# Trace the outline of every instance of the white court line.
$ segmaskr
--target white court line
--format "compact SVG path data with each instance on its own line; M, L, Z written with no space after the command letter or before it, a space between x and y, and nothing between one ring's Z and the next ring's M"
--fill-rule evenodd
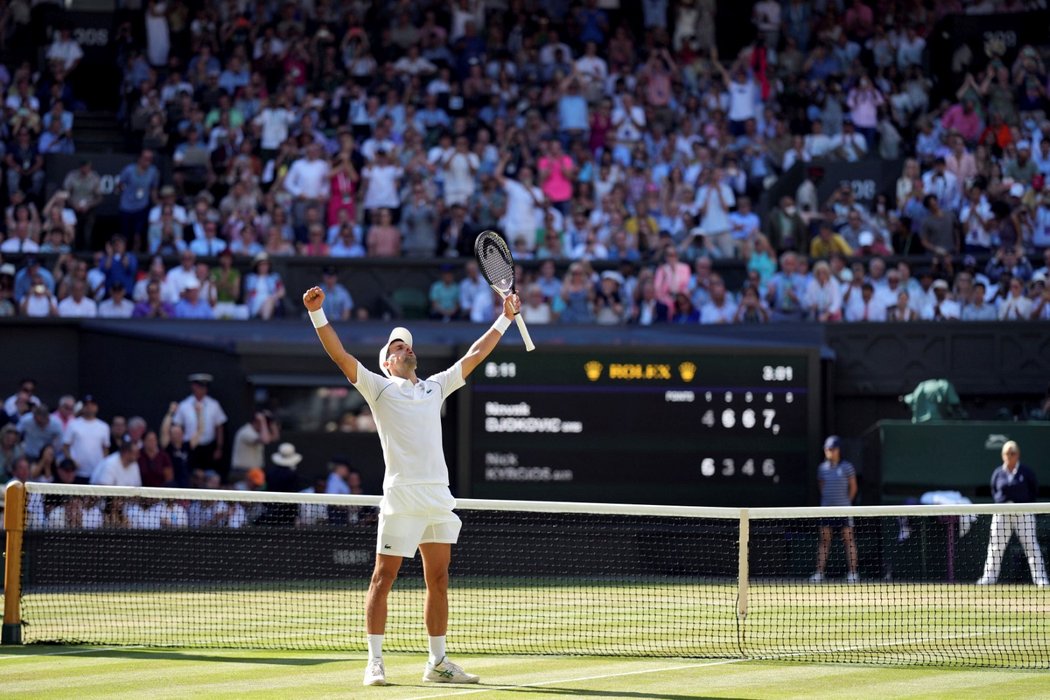
M87 649L82 649L67 651L32 654L10 654L0 653L0 661L14 659L34 658L87 653L102 651L143 648L141 644L131 646L95 647Z
M566 683L581 682L649 673L655 673L732 664L748 661L750 659L737 658L708 662L680 665L676 666L599 675L514 685L493 685L482 688L466 689L456 692L454 688L446 686L446 691L438 694L415 696L406 700L423 700L427 698L447 697L453 694L457 696L523 688L546 686Z

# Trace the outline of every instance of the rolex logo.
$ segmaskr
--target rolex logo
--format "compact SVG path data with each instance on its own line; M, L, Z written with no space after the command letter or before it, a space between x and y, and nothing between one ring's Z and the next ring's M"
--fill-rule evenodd
M587 378L591 381L597 381L601 377L603 366L600 362L593 361L585 363L584 368Z
M678 367L679 373L683 381L689 382L693 380L696 374L697 366L691 362L683 362Z

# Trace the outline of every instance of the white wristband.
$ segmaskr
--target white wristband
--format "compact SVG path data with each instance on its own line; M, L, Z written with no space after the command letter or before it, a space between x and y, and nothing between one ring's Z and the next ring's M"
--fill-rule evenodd
M512 321L505 315L501 314L492 325L492 329L497 331L502 336L509 327Z
M324 308L309 312L309 317L315 328L319 328L329 323L323 310Z

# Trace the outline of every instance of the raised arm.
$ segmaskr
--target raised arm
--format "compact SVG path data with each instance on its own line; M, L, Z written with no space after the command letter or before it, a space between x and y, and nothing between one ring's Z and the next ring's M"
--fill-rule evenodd
M513 321L516 314L520 312L521 302L517 294L511 294L504 299L503 313L497 320L468 350L460 361L463 378L466 379L481 362L485 360L498 343L505 331Z
M357 378L358 361L346 351L332 326L327 321L321 308L325 297L324 292L316 286L309 289L303 296L303 304L310 313L311 320L315 325L316 332L326 352L351 383L356 384Z

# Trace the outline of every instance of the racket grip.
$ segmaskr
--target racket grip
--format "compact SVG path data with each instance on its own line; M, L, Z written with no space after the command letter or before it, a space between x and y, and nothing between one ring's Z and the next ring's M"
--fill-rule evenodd
M515 316L515 321L518 329L523 339L527 351L532 352L535 348L535 346L528 331L525 323L520 313Z

